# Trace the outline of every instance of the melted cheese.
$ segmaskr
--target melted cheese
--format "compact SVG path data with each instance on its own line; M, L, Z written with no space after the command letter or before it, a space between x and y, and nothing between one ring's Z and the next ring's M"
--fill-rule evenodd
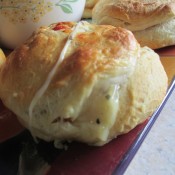
M84 24L81 22L79 22L73 29L71 34L70 34L64 47L62 50L61 54L52 70L50 71L46 79L46 80L39 90L37 91L31 102L29 107L29 111L30 125L31 125L33 110L35 106L38 101L43 95L47 89L58 68L61 64L65 58L66 53L73 39L76 35L77 30L81 24Z

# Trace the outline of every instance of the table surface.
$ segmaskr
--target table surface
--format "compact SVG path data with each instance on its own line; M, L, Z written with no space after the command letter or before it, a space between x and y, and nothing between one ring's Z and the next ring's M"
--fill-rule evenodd
M173 175L175 174L175 151L174 147L175 143L175 96L175 90L174 90L167 103L158 118L147 136L131 163L127 169L125 173L125 175Z
M169 82L170 83L173 77L174 75L175 77L175 56L163 56L160 58L166 72L168 76Z
M175 148L174 150L175 141L175 90L174 90L168 101L165 106L155 123L147 136L137 153L130 164L125 173L125 175L166 175L174 175L175 173ZM163 64L169 78L169 84L175 74L175 57L162 55L161 60L162 64Z

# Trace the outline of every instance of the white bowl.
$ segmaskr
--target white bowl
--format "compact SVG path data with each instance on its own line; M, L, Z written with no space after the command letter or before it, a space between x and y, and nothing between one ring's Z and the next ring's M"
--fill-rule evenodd
M41 26L48 25L58 22L67 21L78 21L81 19L84 9L85 4L85 0L2 0L0 3L0 42L4 45L9 48L15 48L27 39L32 33L37 28Z

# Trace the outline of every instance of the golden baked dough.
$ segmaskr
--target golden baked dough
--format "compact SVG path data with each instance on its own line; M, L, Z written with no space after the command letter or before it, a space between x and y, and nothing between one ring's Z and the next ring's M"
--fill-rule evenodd
M6 58L1 48L0 51L0 66L4 64L6 60Z
M149 27L162 23L175 17L175 1L173 0L100 0L94 8L92 18L93 18L93 22L99 24L108 24L121 27L126 28L132 31L138 31L143 30Z
M86 0L85 9L84 8L83 18L92 18L92 11L95 5L99 0Z
M82 21L76 24L74 23L60 23L41 28L25 43L11 53L5 63L0 68L0 97L5 105L16 114L23 125L29 129L34 136L49 141L55 140L55 144L63 140L77 140L92 145L102 145L121 134L127 132L150 116L159 105L164 97L167 86L167 76L157 54L147 47L141 48L130 31L120 28L104 25L98 26Z
M100 24L109 24L118 27L122 27L132 31L139 42L142 46L147 46L153 49L159 48L175 44L174 20L175 18L175 0L100 0L96 5L92 13L92 19L93 23Z
M86 7L91 8L89 7L94 7L95 5L98 1L99 0L86 0Z
M150 27L144 30L133 32L137 40L140 44L142 46L148 46L153 49L161 48L166 46L175 45L175 18L174 18L170 20L161 24Z
M92 9L94 8L85 8L83 14L82 18L85 19L91 19L92 17Z

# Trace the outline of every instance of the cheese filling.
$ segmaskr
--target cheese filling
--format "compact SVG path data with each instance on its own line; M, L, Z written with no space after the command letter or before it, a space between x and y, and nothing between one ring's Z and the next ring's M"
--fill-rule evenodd
M64 48L63 48L59 58L56 63L52 70L49 73L47 78L46 79L46 80L39 90L37 91L31 102L29 108L29 112L30 124L31 126L32 115L33 117L32 113L33 115L33 110L35 106L38 101L43 95L47 89L58 68L61 64L65 58L66 53L73 39L76 35L77 30L80 26L81 24L82 26L83 22L78 22L76 26L75 25L71 34L70 34L68 38L66 43L65 44Z

